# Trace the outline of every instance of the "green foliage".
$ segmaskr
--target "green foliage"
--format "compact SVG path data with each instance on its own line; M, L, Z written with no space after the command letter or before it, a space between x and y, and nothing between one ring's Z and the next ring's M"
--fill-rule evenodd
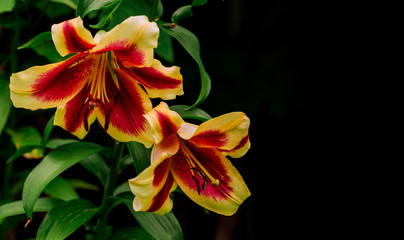
M200 93L197 100L191 107L195 107L202 103L208 96L210 92L211 88L211 80L208 74L205 69L200 56L200 46L198 38L191 32L185 28L178 25L177 24L174 28L169 25L163 24L161 29L168 34L176 39L192 57L198 65L201 77L201 88Z
M49 153L32 171L25 180L22 196L23 204L25 210L28 218L32 218L33 208L38 198L47 185L57 176L70 167L82 160L86 157L104 150L104 148L96 144L88 142L77 142L60 146Z
M10 113L11 107L11 102L9 98L10 94L9 92L8 83L4 80L0 78L0 134L1 134L6 124Z
M82 225L88 221L96 214L98 210L93 203L83 199L75 199L61 204L51 209L46 216L38 230L37 239L54 240L62 240L69 236L73 232Z

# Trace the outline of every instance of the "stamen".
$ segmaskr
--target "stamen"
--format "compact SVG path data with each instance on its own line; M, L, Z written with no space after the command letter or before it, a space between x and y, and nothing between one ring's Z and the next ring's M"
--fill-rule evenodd
M198 194L206 188L207 184L210 179L210 183L214 186L219 186L219 179L213 178L209 173L196 158L189 149L183 141L183 140L179 138L180 145L186 157L187 162L190 168L190 171L192 175L192 177L195 182L197 186L197 188ZM194 175L194 171L196 171L204 180L201 188L198 178Z

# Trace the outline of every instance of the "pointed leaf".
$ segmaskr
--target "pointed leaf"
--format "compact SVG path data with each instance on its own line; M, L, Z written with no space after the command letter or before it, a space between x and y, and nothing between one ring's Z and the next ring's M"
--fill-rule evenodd
M96 153L87 157L81 161L80 162L81 165L100 180L103 185L105 185L107 180L109 169L108 165L105 162L101 154Z
M44 193L54 198L61 199L65 201L66 201L79 198L78 194L77 193L69 181L59 176L58 176L48 184L44 190Z
M0 134L1 134L8 120L9 114L11 109L11 105L10 94L8 84L5 80L1 79L0 80Z
M108 20L111 20L112 16L112 14L116 11L120 4L121 4L122 0L117 0L108 5L102 7L101 10L101 15L100 19L98 23L93 25L90 25L90 27L98 29L102 29L104 27Z
M32 212L36 201L48 183L61 173L86 157L92 154L102 151L104 148L96 144L88 142L77 142L75 143L65 144L51 151L32 171L28 176L25 181L22 194L22 199L24 208L27 214L28 218L32 218Z
M175 106L170 106L170 109L175 111L183 118L191 119L195 119L203 121L207 121L207 120L211 119L211 116L209 114L202 110L198 108L194 108L190 109L192 107L188 105L173 105Z
M210 92L211 88L211 80L203 65L200 55L200 46L198 38L191 32L182 26L176 25L173 29L169 23L168 27L166 24L162 24L160 29L176 39L192 57L198 65L201 77L201 88L199 96L195 103L191 107L195 107L202 103L208 96Z
M133 159L137 174L139 174L151 164L150 159L151 153L151 149L149 149L145 148L143 144L136 142L128 142L127 145L130 153Z
M20 201L16 201L0 205L0 225L4 220L4 218L11 216L19 215L25 213L21 199ZM63 202L64 201L59 199L45 198L39 198L36 203L33 209L33 212L46 212Z
M76 15L77 16L81 16L81 18L84 18L88 13L92 11L101 9L104 6L111 4L115 0L79 0L77 4Z
M123 193L119 195L119 198L125 203L136 219L141 226L151 235L155 238L159 240L183 240L183 235L181 227L177 219L173 213L169 213L161 216L153 213L145 212L135 212L133 209L132 204L134 197L131 193Z
M43 135L43 143L45 147L49 139L51 133L54 127L54 122L55 114L53 114L53 115L49 120L45 128Z
M86 200L82 199L75 199L70 201L63 203L52 209L49 212L44 219L39 228L37 234L37 239L52 240L61 240L65 239L72 233L82 225L88 221L96 214L98 209L90 202Z

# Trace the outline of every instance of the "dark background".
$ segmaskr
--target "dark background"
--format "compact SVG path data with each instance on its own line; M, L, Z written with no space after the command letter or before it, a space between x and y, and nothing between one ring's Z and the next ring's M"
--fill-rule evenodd
M206 101L199 106L213 117L233 111L244 111L251 120L250 135L251 149L243 158L231 160L243 177L252 194L241 206L235 216L227 217L205 211L182 194L175 194L174 212L180 222L186 239L270 239L323 238L342 237L347 231L357 228L357 215L348 212L354 191L346 195L340 195L349 175L346 171L340 171L339 162L347 157L342 150L351 147L352 139L344 134L346 123L352 116L334 110L334 105L340 103L346 96L337 90L340 81L347 82L344 69L352 67L349 57L343 58L348 37L334 31L338 22L347 17L345 12L335 19L336 8L330 4L317 4L294 0L249 1L245 0L210 0L207 4L193 9L193 17L181 20L179 24L190 30L199 38L203 63L212 80L212 90ZM175 65L180 66L184 79L184 95L168 104L191 104L197 99L200 88L200 77L197 65L180 44L173 40L175 49ZM125 207L120 205L112 214L109 221L129 226L136 223ZM191 2L190 1L164 1L164 20L169 21L171 14L178 8ZM43 128L51 114L53 110L41 112L34 120ZM67 178L87 175L83 169L75 167L64 174ZM103 131L94 124L87 139L98 138ZM97 204L102 195L79 192L80 196L91 199ZM134 174L126 171L117 182L125 181ZM29 237L37 226L33 223L24 231ZM70 137L62 130L55 128L55 135ZM71 239L82 238L82 232L78 231ZM49 31L49 23L43 22L44 31ZM27 167L26 162L20 167L16 161L16 169ZM87 176L87 180L96 184L97 180ZM19 40L24 42L33 36ZM337 92L338 100L333 99ZM18 66L22 71L25 66ZM32 161L32 168L37 164Z
M208 111L213 117L232 111L243 111L251 118L250 138L252 145L250 150L243 158L231 160L244 178L252 194L240 208L237 214L231 217L218 216L214 214L205 215L189 206L189 200L184 200L184 205L180 207L176 198L174 210L188 239L284 239L308 237L329 237L338 236L350 228L349 220L343 221L341 204L334 189L334 180L330 181L335 172L334 164L339 152L329 150L339 125L329 122L329 95L335 92L331 87L337 72L326 70L336 62L334 51L339 47L328 42L330 22L322 16L335 12L330 6L312 6L306 2L287 0L253 2L244 0L233 1L209 1L207 5L195 9L193 18L183 20L179 23L194 32L199 38L201 45L201 56L205 66L212 79L212 90L209 97L200 107ZM184 90L188 95L177 99L191 103L196 99L186 99L186 96L197 96L199 89L198 81L187 81L187 79L198 79L199 74L196 67L187 67L194 62L177 44L176 60L184 76Z

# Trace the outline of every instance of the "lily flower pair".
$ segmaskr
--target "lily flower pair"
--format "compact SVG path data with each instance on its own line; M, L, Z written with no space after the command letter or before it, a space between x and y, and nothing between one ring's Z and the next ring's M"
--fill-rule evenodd
M52 38L58 52L63 56L74 54L64 61L43 66L35 66L12 75L10 79L11 99L15 107L21 107L33 110L57 107L54 123L82 139L86 136L92 123L97 119L111 137L121 142L136 141L150 147L154 144L151 157L151 165L135 178L129 181L131 190L135 195L133 206L136 211L146 211L164 214L172 210L172 202L169 195L178 186L194 201L200 205L215 212L226 215L232 215L250 194L249 190L238 172L225 156L240 157L247 152L250 146L248 131L250 122L243 112L230 113L209 120L198 126L184 122L181 117L163 102L153 109L150 98L172 99L183 94L182 78L178 66L164 67L153 55L159 36L159 28L155 22L149 22L146 16L136 16L127 19L107 32L101 30L93 37L83 25L83 20L79 17L52 26Z

